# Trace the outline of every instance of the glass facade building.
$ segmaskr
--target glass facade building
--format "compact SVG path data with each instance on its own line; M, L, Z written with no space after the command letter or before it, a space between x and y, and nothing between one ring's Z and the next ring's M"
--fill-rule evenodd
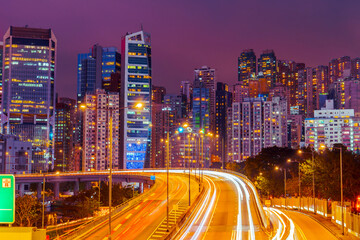
M150 126L151 120L151 78L152 74L151 61L151 45L150 34L141 31L139 32L126 34L122 39L122 67L120 103L123 109L120 113L120 126L122 126L120 130L120 145L120 157L119 168L128 169L141 169L150 165L150 146L151 130ZM143 105L143 109L136 109L135 106L140 101Z
M2 82L3 66L3 42L0 41L0 104L1 106L2 98Z
M87 93L94 94L96 91L96 89L104 89L109 91L111 87L112 74L116 73L120 74L121 70L121 56L116 47L103 47L96 44L90 49L89 53L82 53L78 54L78 62L77 85L77 96L78 102L82 102L86 94Z
M54 83L55 79L56 53L57 41L51 29L46 29L14 27L10 27L4 36L4 67L2 83L3 85L3 93L1 129L3 133L19 136L20 141L31 142L33 147L33 156L34 170L48 170L54 167L54 147L55 105Z

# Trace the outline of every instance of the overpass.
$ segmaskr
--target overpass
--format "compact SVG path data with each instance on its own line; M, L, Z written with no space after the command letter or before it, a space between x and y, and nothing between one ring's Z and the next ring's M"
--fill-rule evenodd
M109 173L108 171L100 171L98 172L75 172L61 173L57 172L55 173L33 174L29 174L15 175L15 181L18 187L19 194L22 195L24 194L24 188L25 184L37 183L37 197L40 198L41 197L42 185L43 181L54 184L54 194L57 199L60 193L60 184L66 182L74 182L74 193L79 192L80 182L84 182L87 190L91 187L90 183L93 182L104 181L108 181ZM143 174L135 172L117 171L112 173L113 182L135 182L140 183L140 190L142 191L145 183L145 187L149 186L154 184L154 181L150 179L150 174Z

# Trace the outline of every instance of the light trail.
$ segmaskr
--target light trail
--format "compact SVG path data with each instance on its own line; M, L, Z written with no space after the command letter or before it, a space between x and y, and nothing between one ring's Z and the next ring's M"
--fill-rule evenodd
M281 238L275 238L276 236L272 239L283 239L284 236L286 232L286 225L281 216L280 215L284 216L290 224L290 227L289 234L286 239L287 240L295 240L295 227L294 223L286 214L279 210L274 208L270 208L270 212L271 210L278 218L283 224L284 225L284 229L280 237Z

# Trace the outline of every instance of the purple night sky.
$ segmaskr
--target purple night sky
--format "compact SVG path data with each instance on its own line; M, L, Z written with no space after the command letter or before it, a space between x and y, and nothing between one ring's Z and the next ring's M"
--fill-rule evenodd
M166 0L134 0L130 1L120 0L13 0L2 2L0 9L0 35L2 36L10 25L48 28L52 28L58 40L57 90L59 96L76 97L76 74L77 54L88 50L92 44L98 43L103 46L116 46L120 49L121 36L128 32L138 31L142 22L145 31L152 34L153 85L166 86L168 93L178 93L181 80L193 80L193 69L205 65L217 68L217 81L223 81L233 85L237 80L237 57L243 49L253 48L258 56L265 49L273 49L278 59L306 62L307 66L326 65L330 59L346 55L353 57L360 56L360 0L304 0L300 1L278 0L253 0L249 1L233 0L182 0L178 1Z

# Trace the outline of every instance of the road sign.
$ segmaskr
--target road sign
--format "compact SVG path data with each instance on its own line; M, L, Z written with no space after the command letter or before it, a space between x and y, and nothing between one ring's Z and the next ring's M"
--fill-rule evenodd
M155 180L155 175L151 175L150 178L150 180Z
M271 200L265 200L265 205L266 207L270 207L271 205Z
M4 174L0 174L0 206L0 223L12 224L15 220L15 180L14 175Z

